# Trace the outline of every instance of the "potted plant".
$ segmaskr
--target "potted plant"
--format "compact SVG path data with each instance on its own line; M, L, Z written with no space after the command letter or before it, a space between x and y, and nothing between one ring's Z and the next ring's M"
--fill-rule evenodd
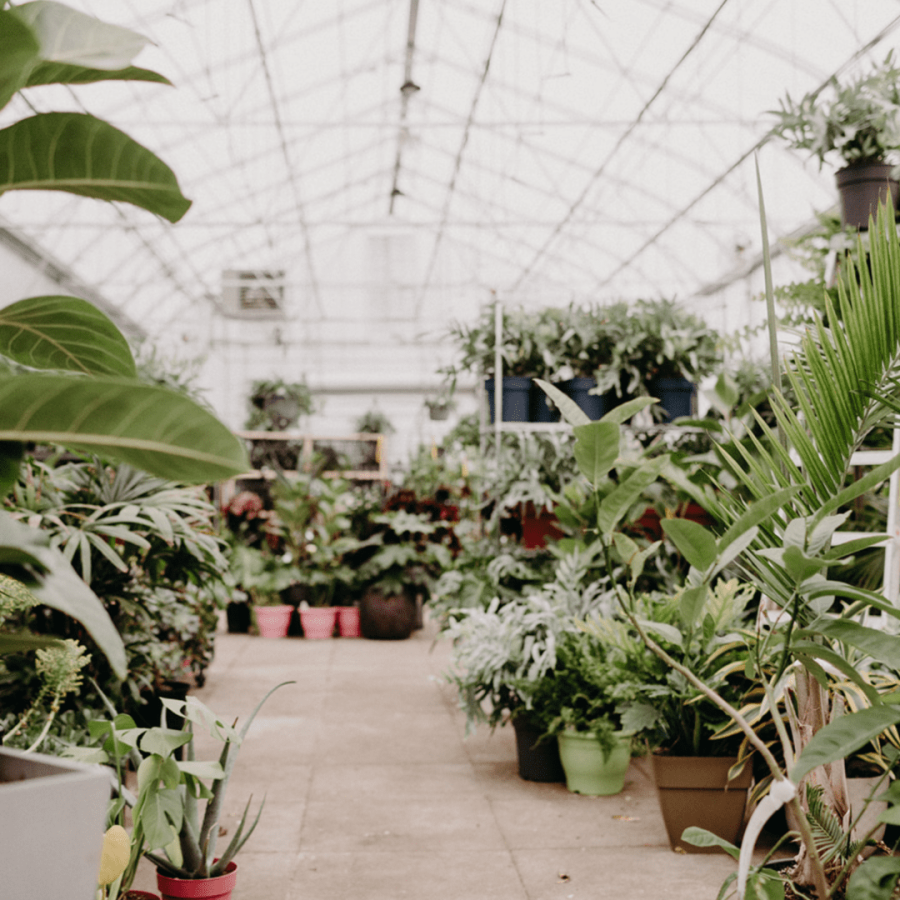
M731 719L694 686L652 654L632 653L626 665L639 685L636 712L653 749L652 761L662 814L671 846L686 852L710 852L711 848L698 848L680 838L686 827L702 827L730 842L739 840L752 773L745 735L733 729ZM699 610L685 601L685 588L673 596L637 594L631 611L665 651L738 709L758 699L759 682L745 676L749 649L739 633L748 625L747 607L753 596L752 588L735 580L719 580L706 595ZM590 621L585 627L614 648L622 645L619 634L611 642L608 623ZM631 640L642 647L636 632L631 632Z
M639 696L639 685L627 666L623 654L583 630L563 633L556 651L556 665L537 685L531 698L532 706L544 727L543 739L550 738L557 741L568 790L591 796L616 794L622 791L631 756L633 731L624 729L623 718Z
M98 749L75 748L70 752L80 759L112 766L116 796L109 803L108 824L124 825L126 807L130 809L132 824L128 864L110 887L110 899L129 892L141 857L147 857L157 868L157 880L162 899L219 897L228 900L236 881L237 863L233 860L255 830L264 806L264 799L253 818L250 814L251 797L226 847L219 849L219 821L225 794L242 742L259 711L273 692L291 682L284 682L271 689L257 705L241 728L226 723L194 696L184 701L164 700L167 709L183 721L181 730L158 726L141 728L126 714L90 722L91 734L104 741ZM199 731L221 745L217 760L197 760L194 739ZM130 764L138 772L136 795L124 786L125 769ZM177 749L183 749L184 760L176 757Z
M503 421L530 422L532 379L543 370L543 363L536 337L538 333L536 316L521 309L510 309L502 311L502 322L500 351L503 374ZM450 338L456 345L459 356L455 364L442 370L450 379L450 389L452 394L459 373L468 372L485 377L484 385L488 398L490 420L494 421L494 411L496 352L496 338L495 307L491 305L483 310L477 322L469 325L458 323L451 328Z
M690 617L700 615L721 572L738 560L745 579L767 600L759 612L745 669L761 683L770 715L780 685L791 677L791 730L778 714L770 716L777 742L774 747L762 740L749 716L665 650L640 619L631 586L656 547L643 548L623 537L618 527L636 491L660 476L666 461L654 458L624 475L616 489L599 500L596 513L597 533L611 560L613 548L631 576L618 594L624 614L649 649L722 711L747 740L771 778L769 792L751 816L739 854L737 885L740 897L749 889L770 894L785 880L810 897L826 900L850 880L876 879L889 897L900 873L896 860L854 855L834 869L817 845L815 804L826 806L840 821L847 809L843 760L900 721L900 709L867 688L848 646L881 667L897 668L897 638L870 626L864 616L868 610L895 617L897 611L882 595L839 579L833 571L844 559L882 539L876 534L838 545L832 538L849 513L842 509L900 468L900 455L872 468L867 475L848 483L852 455L873 427L894 415L898 405L893 361L900 345L893 274L900 265L900 244L892 218L880 219L869 236L868 261L841 275L841 327L831 330L819 319L774 381L790 385L796 399L788 401L776 385L769 394L780 433L759 421L762 436L750 449L734 444L735 456L723 454L738 490L720 494L715 518L724 524L718 533L690 521L665 520L662 528L691 565L680 607ZM784 804L789 804L801 836L797 858L787 874L751 865L752 848L764 822ZM587 422L562 408L576 425L576 455L590 484L605 484L620 452L615 421ZM869 707L840 715L833 698L831 667L856 683L867 696ZM738 854L734 845L715 836L693 833L690 840ZM773 300L769 295L770 327L774 329ZM837 322L833 305L827 304L829 321Z
M445 677L457 690L460 707L465 711L467 733L483 722L492 728L510 722L515 729L519 776L528 781L564 781L557 741L540 740L553 717L535 706L534 697L557 664L557 649L564 634L577 630L577 622L611 600L593 576L593 554L576 549L558 561L553 578L525 590L494 597L488 604L448 610L444 636L452 642L451 665Z
M281 592L299 580L299 570L290 565L290 561L262 548L237 544L232 547L229 561L233 577L250 598L260 635L269 638L286 637L294 607L282 601Z
M659 416L665 422L694 414L694 400L698 381L715 370L722 362L718 335L703 319L668 299L649 300L641 299L629 307L626 334L614 347L609 372L600 385L615 388L621 371L629 377L627 391L659 398Z
M841 198L841 213L843 226L866 230L880 203L886 203L896 211L900 189L894 170L896 152L900 147L900 68L894 62L892 50L882 63L874 66L869 72L843 84L836 78L797 101L788 95L781 102L780 109L772 112L777 121L770 133L783 140L792 148L810 151L822 167L826 159L840 159L844 165L835 175Z

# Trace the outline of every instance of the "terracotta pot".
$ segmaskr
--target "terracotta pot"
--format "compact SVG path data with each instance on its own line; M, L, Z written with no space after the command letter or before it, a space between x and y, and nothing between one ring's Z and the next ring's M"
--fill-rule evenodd
M327 639L332 637L337 619L338 611L336 607L310 607L300 609L299 614L304 636L308 639Z
M275 606L255 606L254 609L260 636L267 638L281 638L287 636L288 630L293 609L290 605L279 605Z
M336 607L339 633L340 637L361 637L360 624L360 612L358 606L341 606Z
M742 773L731 782L727 782L728 769L737 762L735 757L678 757L654 753L652 762L661 811L672 849L692 853L722 852L716 847L697 847L682 841L681 836L686 828L694 826L703 828L736 845L742 830L747 793L752 776L751 767L747 765Z
M624 781L631 757L631 736L624 734L619 735L619 743L609 754L605 754L594 733L565 730L558 735L559 752L569 791L591 796L604 796L620 793L624 787Z
M236 881L237 864L231 861L226 868L226 873L215 878L199 879L184 879L168 877L157 871L157 884L161 894L161 900L219 900L230 900Z

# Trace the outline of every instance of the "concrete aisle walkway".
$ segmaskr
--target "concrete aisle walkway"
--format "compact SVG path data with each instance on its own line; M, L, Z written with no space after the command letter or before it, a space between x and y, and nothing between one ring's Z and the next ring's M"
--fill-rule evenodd
M518 778L512 729L482 730L467 739L453 689L441 681L449 660L449 645L433 641L433 625L406 641L270 639L222 633L217 636L216 655L204 689L193 692L221 716L245 718L268 689L282 680L297 680L274 694L254 723L242 749L229 789L223 825L230 831L248 796L267 801L259 826L239 856L239 876L233 900L586 900L621 897L630 900L712 900L735 864L723 855L678 855L669 850L648 766L634 760L622 794L604 799L570 794L563 785L527 782ZM155 878L144 869L134 887L155 890Z

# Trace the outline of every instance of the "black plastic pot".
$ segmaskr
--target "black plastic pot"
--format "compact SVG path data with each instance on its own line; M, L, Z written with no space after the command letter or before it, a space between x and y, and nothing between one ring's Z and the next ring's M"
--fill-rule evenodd
M877 215L878 205L889 202L895 214L900 200L900 184L891 175L893 166L882 161L854 163L836 172L836 180L841 202L841 218L843 226L864 230L868 230L869 218Z
M664 412L663 421L668 422L676 418L693 416L694 397L696 392L696 386L686 378L680 377L672 377L668 378L657 378L650 382L649 389L651 396L656 397L660 402L660 406Z
M235 634L244 634L249 632L251 621L251 609L249 601L241 601L229 603L226 608L227 632Z
M560 759L558 743L555 739L537 744L542 731L535 727L525 719L515 718L513 724L516 738L518 773L522 779L536 782L557 783L565 781L565 775Z
M530 403L532 383L532 379L527 377L504 376L503 380L502 421L509 422L530 422ZM485 387L488 398L490 421L495 422L494 378L485 380Z
M592 377L577 377L560 383L558 387L571 399L576 403L583 412L593 421L598 420L617 404L610 398L610 393L602 394L593 394L589 392L596 387L596 379ZM616 392L611 392L614 398Z

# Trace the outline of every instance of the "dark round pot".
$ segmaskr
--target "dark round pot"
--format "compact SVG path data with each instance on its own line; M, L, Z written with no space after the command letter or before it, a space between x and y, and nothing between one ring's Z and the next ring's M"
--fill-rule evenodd
M552 740L537 744L542 731L532 725L527 719L515 718L513 724L515 733L519 776L524 780L548 783L557 783L565 781L565 775L560 759L558 741Z
M669 422L676 418L693 416L693 402L697 387L684 377L672 377L670 378L656 378L651 381L649 387L649 393L660 401L660 406L664 412L663 421Z
M557 422L561 419L559 410L549 399L547 395L541 387L533 381L532 383L530 397L530 410L529 417L531 422L538 423L548 423Z
M532 379L527 377L504 376L503 380L502 421L509 422L528 422L530 415L530 402L532 383ZM494 378L485 380L485 387L488 398L490 421L495 422Z
M558 387L580 407L593 422L603 417L615 404L611 402L609 394L590 394L591 390L596 387L596 379L592 377L578 377L560 383ZM611 393L615 396L615 392Z
M416 603L415 596L409 589L399 594L387 594L376 588L370 588L363 596L360 603L360 631L363 638L382 640L400 640L409 638L415 627L416 619Z
M841 203L841 218L843 226L864 230L868 229L869 219L876 216L879 204L889 203L896 214L900 197L900 183L890 176L893 168L890 164L881 161L854 163L838 171L835 176Z

